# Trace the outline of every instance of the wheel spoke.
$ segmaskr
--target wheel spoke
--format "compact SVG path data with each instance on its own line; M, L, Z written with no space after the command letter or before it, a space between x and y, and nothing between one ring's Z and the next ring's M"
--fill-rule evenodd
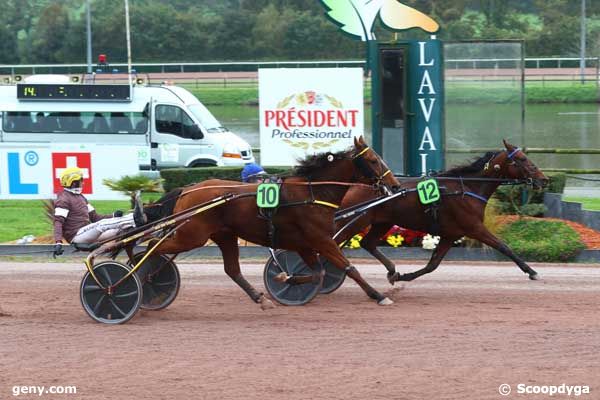
M143 289L145 293L147 293L151 299L155 299L160 294L154 289L153 285L145 285Z
M95 284L91 284L84 287L84 290L83 288L84 293L89 293L99 291L105 290L99 286Z
M138 293L137 289L132 291L131 292L119 294L118 295L114 295L115 298L122 298L131 297L137 295Z
M167 262L161 259L162 263L158 267L152 266L150 269L152 270L147 275L153 277L159 274L167 264Z
M107 286L112 286L113 283L109 273L108 272L107 268L100 268L100 271L107 281Z
M286 284L286 286L282 289L279 291L275 293L276 297L280 297L284 294L288 292L293 286L288 284Z
M126 313L122 311L122 310L115 302L112 298L109 298L109 301L115 310L120 313L122 317L125 317L126 315Z
M100 298L95 306L94 305L93 311L94 315L98 316L98 312L100 308L100 307L104 301L106 297L106 294L103 294Z
M174 280L166 282L153 283L152 287L153 286L169 286L177 284L175 278Z
M285 270L280 263L280 261L279 257L277 258L273 258L271 264L274 268L274 275L275 275L281 272L286 272Z

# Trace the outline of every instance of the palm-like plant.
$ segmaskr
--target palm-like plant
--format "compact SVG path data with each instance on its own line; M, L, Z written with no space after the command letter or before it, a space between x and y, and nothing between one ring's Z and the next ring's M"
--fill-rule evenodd
M120 192L130 197L131 208L134 208L135 204L135 196L137 191L146 192L163 192L162 183L165 180L161 178L154 179L141 175L137 175L135 176L124 176L117 180L107 179L103 179L103 184L110 188L112 190Z

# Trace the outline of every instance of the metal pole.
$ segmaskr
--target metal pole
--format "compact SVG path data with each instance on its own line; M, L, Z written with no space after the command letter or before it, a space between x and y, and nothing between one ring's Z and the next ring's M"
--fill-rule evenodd
M581 0L581 32L580 55L580 64L581 84L585 84L585 69L586 63L585 59L586 53L586 0Z
M90 74L92 73L92 42L91 19L91 11L90 0L86 0L86 25L87 47L87 73Z
M125 0L126 27L127 54L128 81L130 86L132 85L131 69L131 45L130 32L129 9L129 5L128 0Z

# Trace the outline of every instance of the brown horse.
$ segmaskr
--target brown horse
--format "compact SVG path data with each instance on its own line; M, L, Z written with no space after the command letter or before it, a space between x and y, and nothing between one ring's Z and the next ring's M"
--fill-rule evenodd
M297 252L308 266L315 270L318 262L317 252L325 257L337 267L343 270L361 286L368 296L384 306L393 302L370 286L344 256L332 237L335 229L334 218L335 212L350 186L349 182L380 183L391 187L399 184L380 157L366 145L362 137L355 141L352 149L338 153L327 153L306 158L295 170L295 176L283 178L280 193L280 205L269 218L260 215L256 200L257 184L244 184L234 181L210 180L183 189L178 196L166 195L165 198L177 199L173 211L178 212L226 194L244 195L195 216L172 236L157 247L158 254L175 254L203 246L211 238L220 248L223 256L225 272L248 294L251 299L265 308L272 306L271 302L249 284L240 272L239 259L238 237L263 246L272 246ZM279 276L283 282L294 284L322 278L321 273L311 276ZM166 203L160 199L157 203Z
M403 181L400 190L406 190L406 195L398 197L372 209L362 216L348 229L343 232L335 239L340 243L371 225L370 231L360 242L361 246L381 262L388 271L388 279L392 284L396 281L410 281L435 270L454 242L465 236L472 238L492 247L513 260L524 273L528 274L530 279L537 280L539 275L519 257L504 243L490 232L483 224L485 208L488 200L500 184L509 180L523 180L538 188L547 185L548 179L526 156L521 150L504 141L505 150L499 152L486 154L471 164L454 168L435 176L440 187L441 199L437 207L431 207L421 204L416 190L417 180ZM380 237L394 225L439 235L440 241L433 253L426 267L414 272L403 274L396 272L394 263L379 251L376 247ZM342 210L375 198L379 195L367 188L353 188L347 194L342 203ZM338 221L339 230L346 221Z

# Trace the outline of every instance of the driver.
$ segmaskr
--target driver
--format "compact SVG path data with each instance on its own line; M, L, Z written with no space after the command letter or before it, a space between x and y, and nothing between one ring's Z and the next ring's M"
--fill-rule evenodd
M102 215L97 213L93 207L82 194L83 183L83 171L76 167L65 168L60 177L60 183L64 190L58 194L54 204L54 237L55 243L53 257L63 254L62 242L63 238L68 242L79 243L91 243L108 239L117 235L126 229L143 225L147 222L138 192L135 201L134 212L124 216L122 211L118 210L111 215Z
M261 181L261 175L267 175L263 168L259 165L255 163L246 164L241 172L241 176L242 182L247 183L256 183Z

